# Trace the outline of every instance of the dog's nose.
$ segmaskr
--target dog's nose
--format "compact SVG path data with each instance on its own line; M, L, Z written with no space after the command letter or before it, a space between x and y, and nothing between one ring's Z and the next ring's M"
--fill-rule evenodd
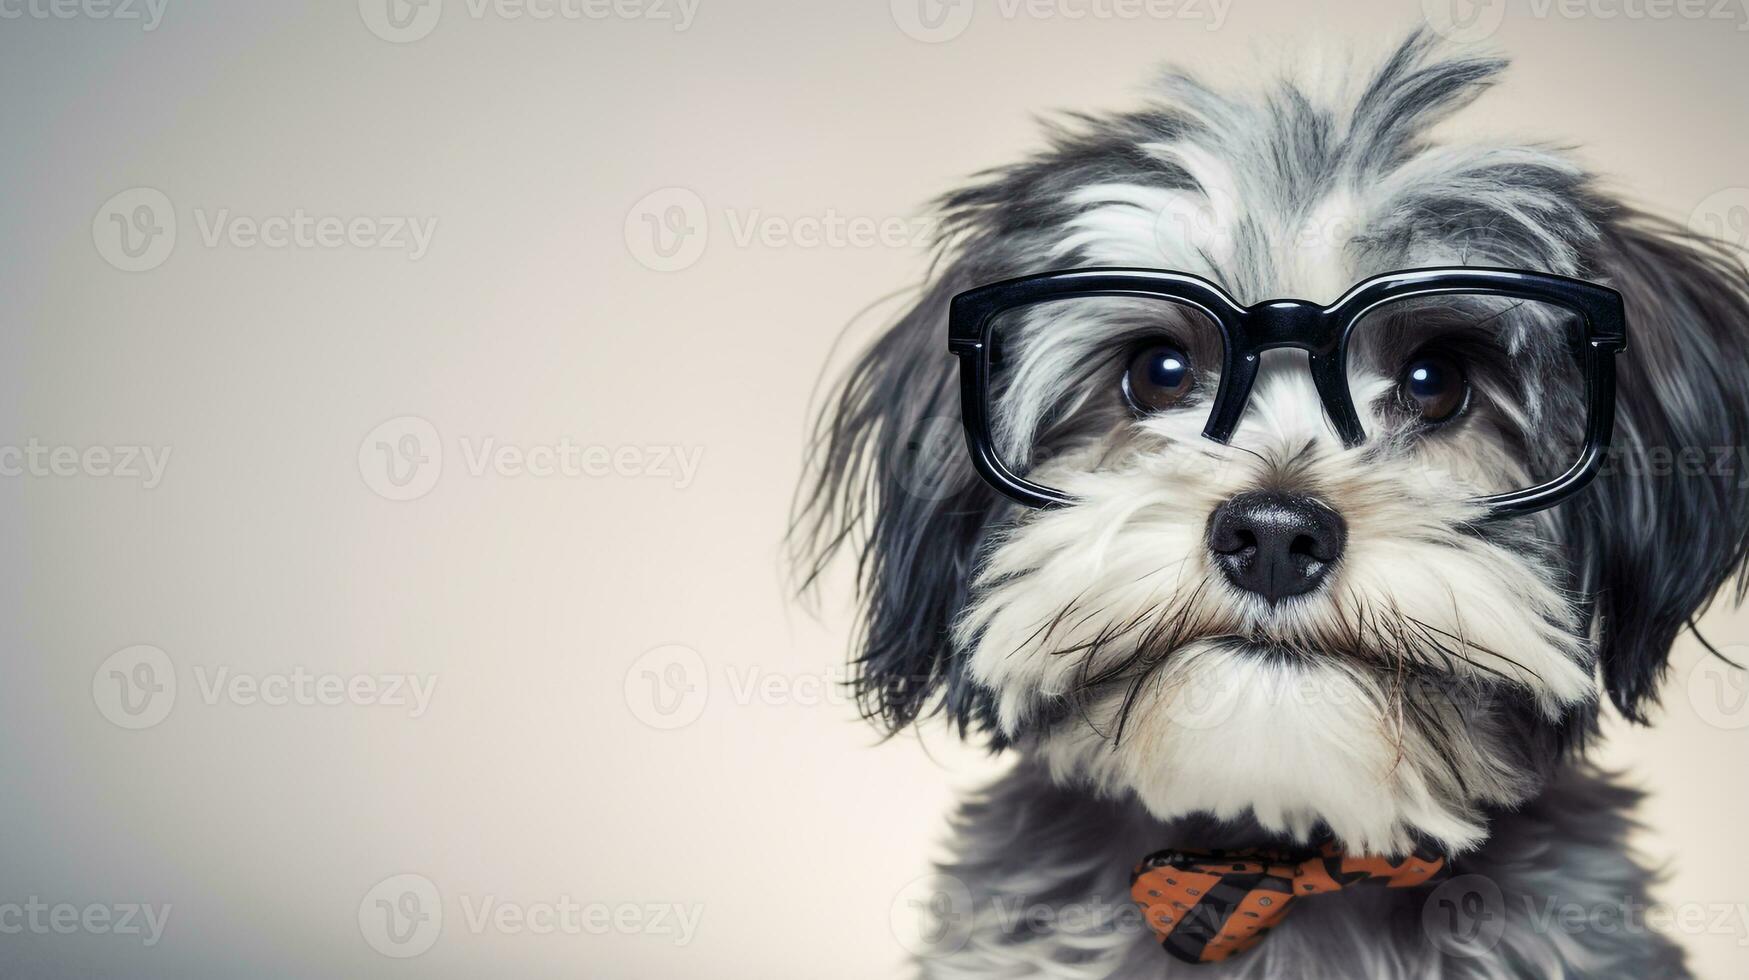
M1308 496L1276 491L1252 491L1233 496L1214 511L1209 523L1208 542L1214 560L1233 584L1267 599L1271 603L1314 590L1343 552L1348 531L1343 517L1324 503Z

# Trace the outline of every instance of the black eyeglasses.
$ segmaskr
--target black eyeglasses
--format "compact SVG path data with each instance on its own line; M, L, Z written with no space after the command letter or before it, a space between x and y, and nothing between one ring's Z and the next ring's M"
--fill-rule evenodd
M996 490L1029 507L1071 505L1076 497L1033 480L1034 473L1073 469L1078 438L1125 413L1144 422L1176 413L1207 413L1201 436L1226 445L1246 412L1264 352L1287 347L1307 352L1310 377L1330 426L1350 448L1369 443L1364 407L1377 437L1395 438L1454 470L1492 517L1525 514L1552 507L1582 489L1596 474L1608 449L1614 422L1614 356L1627 347L1622 296L1605 286L1543 273L1486 268L1435 268L1398 272L1367 279L1329 307L1287 298L1243 307L1215 284L1191 274L1152 269L1085 269L1030 276L983 286L956 295L950 309L949 348L960 360L963 421L975 467Z

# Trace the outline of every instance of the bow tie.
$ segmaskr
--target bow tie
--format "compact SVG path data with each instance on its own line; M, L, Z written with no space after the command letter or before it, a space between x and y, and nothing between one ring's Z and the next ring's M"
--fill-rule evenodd
M1396 863L1384 858L1347 856L1331 842L1316 850L1293 853L1259 850L1164 850L1149 856L1133 871L1131 897L1141 908L1148 926L1159 936L1162 947L1178 959L1192 963L1221 961L1254 947L1277 924L1297 897L1337 891L1362 882L1379 882L1390 888L1414 887L1444 876L1447 870L1444 857L1416 851Z

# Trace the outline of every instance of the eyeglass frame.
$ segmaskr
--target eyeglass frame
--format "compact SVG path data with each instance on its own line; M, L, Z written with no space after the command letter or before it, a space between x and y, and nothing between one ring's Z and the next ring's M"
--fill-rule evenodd
M949 305L948 348L959 359L962 419L974 467L985 481L1009 499L1033 508L1056 508L1077 503L1074 497L1030 481L1010 470L996 451L989 410L996 316L1011 310L1057 300L1090 297L1137 297L1175 302L1203 312L1223 335L1222 371L1203 437L1228 445L1249 401L1263 351L1285 348L1306 351L1313 381L1328 418L1348 448L1363 444L1367 436L1347 385L1346 367L1353 327L1379 305L1414 297L1456 293L1501 296L1550 303L1580 315L1582 329L1576 348L1585 378L1586 441L1578 459L1563 474L1535 487L1477 498L1489 519L1525 515L1553 507L1582 490L1599 473L1614 431L1615 356L1627 350L1627 323L1621 293L1597 283L1547 273L1484 267L1431 267L1380 274L1361 281L1330 306L1297 299L1274 299L1243 307L1218 285L1191 273L1145 268L1090 268L1049 272L1010 279L969 289L954 296Z

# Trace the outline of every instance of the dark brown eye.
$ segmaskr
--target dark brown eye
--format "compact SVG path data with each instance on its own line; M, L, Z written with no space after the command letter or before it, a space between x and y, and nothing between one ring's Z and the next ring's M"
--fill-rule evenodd
M1193 390L1195 380L1189 355L1174 343L1159 343L1145 348L1134 355L1124 376L1123 387L1127 399L1136 410L1143 412L1158 412L1171 407L1185 398Z
M1449 356L1435 353L1423 353L1412 359L1405 369L1399 383L1399 388L1404 404L1419 415L1424 423L1437 423L1446 421L1461 413L1468 403L1469 385L1462 363Z

